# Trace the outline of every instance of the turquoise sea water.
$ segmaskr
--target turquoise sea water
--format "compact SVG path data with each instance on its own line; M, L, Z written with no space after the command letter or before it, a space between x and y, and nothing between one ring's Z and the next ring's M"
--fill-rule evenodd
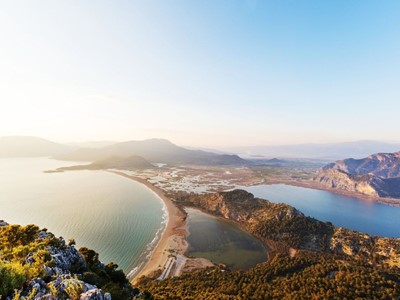
M161 200L150 190L141 184L120 176L102 171L76 171L60 173L43 173L44 170L54 169L61 166L71 165L75 163L57 161L44 158L20 158L16 159L0 159L0 218L10 223L23 224L36 224L66 239L75 238L78 247L85 246L96 250L100 255L100 259L105 262L114 261L127 273L142 266L152 247L156 243L166 221L167 215Z
M370 202L325 191L311 189L281 184L275 184L271 185L263 185L247 187L239 187L252 193L257 197L269 200L273 202L279 202L286 203L297 208L307 215L323 221L330 221L336 226L340 226L366 233L387 237L400 237L400 207L395 207L373 202Z
M204 213L198 210L190 208L185 208L188 214L187 221L189 233L188 237L189 247L187 253L190 256L206 258L215 263L223 263L233 269L245 269L253 267L257 264L267 259L267 253L265 248L260 241L243 231L235 224Z

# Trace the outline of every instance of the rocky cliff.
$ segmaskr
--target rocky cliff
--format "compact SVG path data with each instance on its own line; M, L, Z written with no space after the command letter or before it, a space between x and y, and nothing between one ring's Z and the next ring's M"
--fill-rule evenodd
M371 155L363 159L347 159L334 162L325 166L319 170L313 180L327 187L353 192L356 192L371 196L379 197L400 198L400 152L394 153L383 153Z
M61 238L57 238L45 229L40 229L34 225L21 226L17 225L10 225L2 221L0 227L0 298L5 299L56 299L89 300L130 299L143 296L137 289L133 289L126 277L116 264L110 263L106 265L99 261L98 254L94 251L86 248L76 249L72 240L68 244Z

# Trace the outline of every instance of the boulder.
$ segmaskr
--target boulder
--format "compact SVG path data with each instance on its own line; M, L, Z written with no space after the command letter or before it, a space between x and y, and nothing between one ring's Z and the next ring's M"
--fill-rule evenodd
M103 293L102 289L94 288L80 295L80 300L111 300L111 295L108 293Z

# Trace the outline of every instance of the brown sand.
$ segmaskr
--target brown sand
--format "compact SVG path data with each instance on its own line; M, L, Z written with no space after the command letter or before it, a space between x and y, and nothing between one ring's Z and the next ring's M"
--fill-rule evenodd
M165 196L162 190L142 178L135 176L131 176L119 171L108 171L113 173L136 181L143 184L157 194L157 196L161 198L167 208L168 214L168 223L160 239L152 252L151 257L139 274L132 280L133 283L139 278L144 275L149 275L159 269L162 269L170 254L171 254L170 250L177 254L183 255L186 251L188 245L185 238L187 233L185 220L186 214L175 205L172 200Z

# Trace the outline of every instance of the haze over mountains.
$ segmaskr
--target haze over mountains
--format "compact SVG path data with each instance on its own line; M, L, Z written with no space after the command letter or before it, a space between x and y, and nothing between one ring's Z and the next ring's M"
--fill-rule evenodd
M107 141L62 144L35 137L12 136L14 137L0 137L0 157L27 157L50 156L60 160L75 161L99 161L113 157L129 157L133 155L141 156L150 162L193 164L224 165L247 164L247 160L240 158L304 158L330 160L335 160L349 158L362 158L374 153L388 153L400 150L400 144L394 144L376 141L360 141L330 144L308 144L273 146L238 147L227 149L225 153L222 151L178 146L165 139L151 139L140 141L115 142Z
M333 160L349 158L349 157L356 158L366 157L372 153L386 153L400 151L400 144L382 142L378 141L355 141L353 142L319 144L303 144L287 145L236 147L229 148L228 150L246 157L257 156L287 158L310 158L329 159Z
M247 164L248 162L236 155L224 155L198 150L189 150L178 146L164 139L148 139L150 140L136 141L131 141L118 143L105 147L97 149L82 148L67 154L59 155L55 157L57 159L71 161L94 161L103 160L113 156L127 157L133 155L138 155L151 162L158 162L174 164L194 164L217 165L236 165Z
M150 162L156 162L174 164L192 164L215 165L244 165L250 163L236 155L220 154L198 150L189 150L178 146L164 139L151 139L140 141L132 141L117 143L103 147L97 148L76 148L56 143L36 137L6 137L0 139L0 157L32 157L49 156L60 160L71 161L100 162L111 159L115 162L115 158L128 158L134 156L139 156Z
M15 136L8 137L0 137L0 157L31 157L52 156L60 154L69 152L73 150L73 148L62 144L56 143L40 138L35 137Z
M70 146L74 148L100 148L104 147L109 146L116 143L115 141L86 141L84 142L70 142L65 144L68 146Z

